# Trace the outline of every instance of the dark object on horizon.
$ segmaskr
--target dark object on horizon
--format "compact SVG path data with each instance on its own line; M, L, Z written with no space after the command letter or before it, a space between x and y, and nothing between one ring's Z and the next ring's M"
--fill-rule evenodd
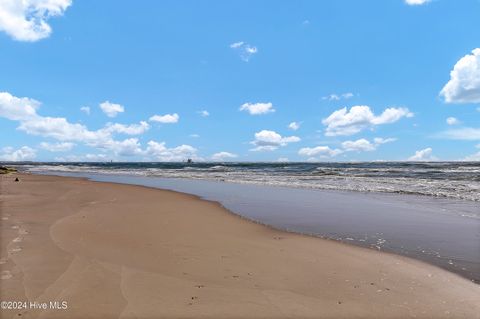
M187 163L193 163L193 160L190 158L188 158Z
M15 179L15 182L19 182L19 180L17 176Z

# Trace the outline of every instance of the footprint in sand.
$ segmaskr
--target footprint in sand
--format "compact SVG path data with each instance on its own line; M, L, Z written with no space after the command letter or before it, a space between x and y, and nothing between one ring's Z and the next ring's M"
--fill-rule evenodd
M18 237L12 240L14 241L11 242L18 243L23 241L22 237Z
M19 252L23 249L20 247L15 247L11 249L10 252Z
M27 230L23 229L19 229L18 233L21 235L25 235L29 233Z
M7 262L7 258L0 258L0 266L2 264L6 264Z
M11 229L19 229L20 227L16 225L12 226L11 225Z
M2 217L2 220L6 221L7 220L10 218L6 217Z
M7 280L13 277L10 271L6 270L4 271L2 271L0 277L1 280Z

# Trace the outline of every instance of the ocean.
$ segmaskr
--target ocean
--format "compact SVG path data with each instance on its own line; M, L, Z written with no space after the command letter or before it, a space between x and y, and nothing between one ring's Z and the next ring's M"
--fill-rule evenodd
M21 168L34 172L67 172L113 174L122 174L138 176L148 176L166 178L181 178L231 182L238 183L313 189L409 194L449 198L473 201L480 201L480 162L370 162L348 163L209 163L151 163L147 162L131 163L117 163L28 163L20 165Z
M439 162L417 163L394 162L344 163L143 163L23 163L15 165L20 170L36 173L88 178L95 181L130 184L172 190L196 195L204 199L216 201L232 212L250 220L287 231L317 236L369 248L395 253L424 261L456 273L480 284L480 162Z

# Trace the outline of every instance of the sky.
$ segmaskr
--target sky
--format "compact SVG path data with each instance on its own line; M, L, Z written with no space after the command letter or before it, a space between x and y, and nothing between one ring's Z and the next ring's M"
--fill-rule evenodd
M425 0L219 1L165 1L141 0L133 2L106 0L0 0L0 161L183 161L189 158L200 161L391 161L480 160L480 0Z

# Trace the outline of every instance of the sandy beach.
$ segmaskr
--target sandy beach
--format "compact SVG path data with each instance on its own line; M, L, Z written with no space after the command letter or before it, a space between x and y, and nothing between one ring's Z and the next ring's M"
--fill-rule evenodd
M229 212L217 203L202 200L190 195L138 186L93 182L84 179L26 174L0 175L1 265L0 300L28 302L27 309L0 309L0 318L397 318L480 318L480 286L447 271L412 259L317 238L283 232L245 220ZM31 303L56 302L67 309L32 309ZM21 182L13 182L16 176Z

